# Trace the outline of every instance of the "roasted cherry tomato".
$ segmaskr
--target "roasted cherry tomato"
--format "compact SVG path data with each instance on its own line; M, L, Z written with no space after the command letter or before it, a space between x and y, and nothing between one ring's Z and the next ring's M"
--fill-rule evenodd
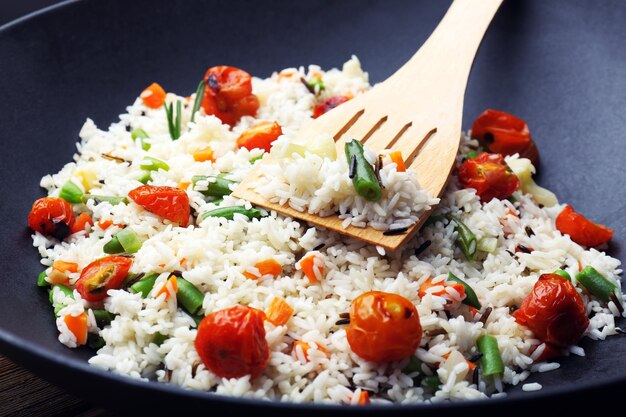
M595 223L587 219L582 215L575 212L571 206L567 205L556 218L556 227L561 233L569 235L574 242L589 247L594 247L607 242L612 238L614 231L603 225Z
M70 234L75 221L75 217L71 205L63 199L54 197L45 197L35 201L28 216L28 226L33 230L56 238L62 240Z
M282 133L282 127L276 122L268 122L266 121L256 125L242 133L237 140L237 145L239 148L243 147L250 150L257 148L262 149L269 153L272 145L272 144Z
M529 328L538 339L558 347L566 347L575 343L580 339L589 325L589 321L583 301L573 285L568 279L556 274L543 274L535 284L533 290L524 300L520 308L513 313L517 322Z
M373 291L361 295L352 302L350 310L350 323L346 331L348 341L353 352L362 358L370 361L381 362L400 360L408 357L414 354L420 343L422 336L422 330L418 313L414 305L407 299L399 295L377 291Z
M190 210L189 199L185 191L174 187L144 185L130 191L129 196L134 202L140 205L149 211L173 222L179 223L180 227L187 227L189 223Z
M262 311L246 306L239 305L211 313L200 322L194 344L197 352L206 367L216 375L226 378L236 378L249 375L253 378L261 374L266 367L270 354L268 344L265 338L264 320L265 315Z
M107 297L107 291L111 289L118 289L126 277L132 264L132 259L124 256L109 256L99 259L91 263L84 268L81 273L80 278L76 281L75 286L83 299L92 302L100 301Z
M488 202L495 198L502 200L508 198L519 186L519 179L506 164L502 155L496 154L483 153L475 158L465 160L459 169L458 176L460 182L463 188L472 188L476 189L477 194L482 202Z
M259 106L258 98L252 92L252 87L251 76L246 72L238 68L227 66L217 66L209 69L205 75L204 81L208 84L202 102L202 106L207 114L214 115L227 124L232 125L238 122L241 117L246 115L255 116Z
M476 119L472 127L471 135L486 145L491 153L498 153L506 156L517 153L522 157L530 159L534 166L538 167L539 159L539 155L537 147L531 137L528 126L525 121L513 115L499 110L487 109Z
M316 118L324 114L334 108L350 100L350 98L342 95L337 95L339 96L334 96L327 99L321 103L316 105L313 110L313 118Z

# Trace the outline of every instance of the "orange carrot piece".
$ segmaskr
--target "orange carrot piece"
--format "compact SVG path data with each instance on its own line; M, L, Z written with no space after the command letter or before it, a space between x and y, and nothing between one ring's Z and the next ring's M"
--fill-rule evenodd
M388 154L392 162L396 163L397 167L397 172L404 172L406 171L406 167L403 159L401 151L394 151Z
M443 286L443 289L431 293L432 295L439 296L445 296L447 293L445 287L452 286L461 295L461 299L463 299L465 295L465 287L461 284L455 282L445 281L441 281L433 284L433 278L429 278L419 287L418 294L420 298L422 298L429 293L428 290L429 288L437 286Z
M214 152L212 148L210 147L206 147L204 148L193 152L193 157L195 161L199 162L203 162L208 161L215 162Z
M368 391L362 390L359 395L359 397L357 403L359 405L366 405L370 404L369 392Z
M94 224L92 217L87 213L83 211L76 219L74 224L71 229L71 233L76 233L82 231L86 229L87 224L93 226Z
M286 324L292 316L294 312L293 308L283 299L279 297L275 297L272 301L267 311L266 315L266 319L270 322L277 326L280 326Z
M165 300L168 300L171 295L175 295L178 291L177 278L175 275L171 275L165 283L156 294L156 297L158 297L162 294L165 294ZM170 285L174 293L175 294L171 294L169 289L168 288Z
M142 92L140 96L145 106L155 109L159 108L164 104L166 96L165 90L157 83L153 83Z
M311 283L315 283L318 281L317 276L315 273L315 260L316 254L312 254L304 257L299 261L299 265L302 270ZM324 271L324 266L320 264L318 268L320 274L323 275Z
M311 347L309 343L299 340L297 340L293 343L292 352L294 352L294 357L295 355L296 349L299 345L301 348L306 361L308 362L309 361L308 352ZM328 358L329 354L328 350L324 347L318 344L317 345L317 350L321 351Z
M266 260L258 262L253 266L259 270L260 276L256 276L256 275L250 272L246 271L243 272L243 275L250 279L257 279L261 276L267 275L271 275L275 277L279 276L282 272L282 266L275 259L271 258Z
M97 223L99 227L103 230L107 229L109 227L113 224L113 221L110 219L100 219Z
M191 184L190 182L182 182L182 181L178 183L177 188L181 189L182 190L187 190L188 188Z
M76 263L63 261L61 260L55 260L52 267L57 270L61 272L67 273L68 272L73 273L78 272L78 264Z
M579 272L582 271L583 267L582 262L579 260L577 260L578 264Z
M86 344L87 340L88 328L88 321L87 314L84 312L77 316L68 315L64 316L64 321L70 331L73 333L77 340L77 345L82 345Z
M472 362L467 359L465 359L465 360L468 365L470 372L473 372L474 370L477 366L476 364ZM448 358L450 355L450 353L448 353L443 355L443 358L448 359Z

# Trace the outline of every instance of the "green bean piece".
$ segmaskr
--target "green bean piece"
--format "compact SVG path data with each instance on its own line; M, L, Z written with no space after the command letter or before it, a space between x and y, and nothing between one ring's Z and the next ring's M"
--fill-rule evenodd
M469 151L466 155L466 159L472 159L477 157L478 155L477 151L471 150L473 151Z
M459 278L454 275L453 273L449 272L446 280L455 282L460 284L464 286L466 298L461 302L478 310L481 310L481 305L475 292L468 284Z
M382 196L382 190L374 170L365 157L363 145L358 140L351 140L345 143L345 152L348 163L354 158L356 160L354 174L352 181L357 194L369 201L378 201Z
M106 343L104 339L99 335L94 333L89 333L87 339L87 345L92 349L99 349L103 347Z
M74 204L78 204L83 202L83 192L73 181L69 180L61 187L59 197L65 200L70 203Z
M192 109L191 117L190 122L194 122L196 113L200 108L203 99L205 94L206 84L206 83L203 78L198 85L196 91L194 102Z
M97 195L87 194L82 195L82 202L85 203L92 198L98 205L101 202L106 202L112 205L122 204L120 203L128 204L128 199L125 197L109 196Z
M115 236L124 250L125 253L136 253L141 247L143 243L135 232L131 228L127 227L117 233Z
M218 206L225 200L222 198L217 198L219 199L212 200L211 203L212 203L217 206Z
M117 254L122 253L124 252L124 248L121 244L117 236L118 235L114 235L111 240L104 245L103 248L104 253L109 254Z
M262 159L265 154L264 153L253 157L249 160L250 164L253 164L258 161Z
M144 171L144 173L136 180L139 181L141 183L145 185L146 184L150 181L152 180L152 171Z
M164 341L168 339L168 336L161 334L163 333L157 332L156 332L152 340L152 343L157 344L155 345L160 346Z
M457 237L456 241L466 258L471 261L473 260L477 250L477 240L475 235L470 228L465 225L461 220L455 217L451 217L451 220L455 222L456 224Z
M560 269L554 272L554 273L563 277L571 281L571 277L569 273L562 269Z
M140 164L140 168L147 171L157 171L161 169L168 172L170 168L168 164L161 160L149 156L145 156L143 160L142 160Z
M115 316L108 311L104 309L92 309L93 314L95 318L97 324L99 328L102 328L111 323Z
M195 315L199 311L202 306L204 298L204 294L197 289L192 283L181 277L177 278L178 291L177 292L177 300L184 310L193 315Z
M51 287L49 294L49 300L53 307L54 311L55 317L58 317L59 311L66 307L66 305L61 303L55 303L53 299L53 295L56 287L60 291L64 293L65 296L69 296L72 298L74 298L72 290L68 287L62 284L56 284Z
M489 376L499 374L503 374L504 370L504 365L500 353L497 340L494 336L488 335L482 335L477 340L477 345L478 349L483 355L481 358L482 370L483 376Z
M423 226L425 227L431 225L432 225L438 222L442 222L443 223L449 220L447 216L443 215L432 215L425 221Z
M588 291L594 296L602 301L607 302L611 300L611 295L615 293L617 286L610 281L591 266L587 266L575 276L577 281Z
M325 90L325 85L321 78L314 77L313 79L309 80L306 81L306 82L310 88L316 95L320 93Z
M414 373L417 372L421 373L422 372L421 368L422 362L415 356L411 356L407 365L402 371L403 373L408 374Z
M236 182L219 176L215 177L210 177L201 175L197 175L192 177L192 181L193 189L201 193L206 196L218 197L222 197L228 195L232 193L230 186L238 183ZM206 190L197 190L196 188L197 182L207 181Z
M433 393L437 391L441 383L438 376L429 376L424 378L423 378L420 384L423 389L429 393Z
M228 220L233 220L235 214L242 214L250 219L263 217L263 213L258 209L254 208L248 209L242 206L231 206L229 207L222 207L209 211L205 213L201 216L201 220L204 220L209 217L219 217L224 218Z
M130 291L134 293L140 293L142 296L142 298L146 298L154 286L155 282L159 275L158 273L152 273L145 276L140 280L136 282L129 287Z
M194 321L196 325L196 327L199 326L200 322L204 319L204 316L200 315L190 315L190 316Z
M47 275L45 270L38 275L37 284L38 287L47 287L51 285L46 281L46 279Z

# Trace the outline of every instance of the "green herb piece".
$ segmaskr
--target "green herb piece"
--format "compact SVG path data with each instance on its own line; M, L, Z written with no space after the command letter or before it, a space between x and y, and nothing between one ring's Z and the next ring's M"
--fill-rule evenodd
M174 109L174 103L166 104L164 106L165 111L168 125L168 129L172 140L176 140L180 138L181 134L182 118L182 103L179 99L176 103L176 109Z
M473 260L477 250L477 240L475 234L459 219L455 217L451 217L451 220L455 222L456 224L457 237L456 241L466 258L471 261Z
M235 214L242 214L250 219L263 217L263 213L258 209L254 208L248 209L242 206L231 206L229 207L222 207L209 211L205 213L201 216L201 220L204 220L209 217L219 217L224 218L228 220L233 220Z
M205 94L206 84L203 78L198 85L196 90L196 94L194 102L192 109L192 113L190 121L194 122L196 113L200 108L203 98Z
M345 143L345 152L348 163L350 167L352 181L357 194L369 201L378 201L382 196L382 190L374 170L365 157L363 145L358 141L353 139Z
M59 197L65 200L70 203L75 204L82 203L83 192L73 181L69 180L62 186L60 190Z

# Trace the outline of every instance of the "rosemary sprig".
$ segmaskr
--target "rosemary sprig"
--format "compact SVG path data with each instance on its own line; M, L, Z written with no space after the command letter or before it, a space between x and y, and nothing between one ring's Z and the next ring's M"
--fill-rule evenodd
M196 112L198 111L201 105L203 97L205 92L206 84L204 80L201 80L197 87L196 94L194 102L192 109L192 113L190 121L194 122Z
M174 103L167 104L164 106L166 114L168 125L168 129L172 140L176 140L180 138L181 134L181 125L182 107L182 103L179 99L176 104L176 111L174 111Z

